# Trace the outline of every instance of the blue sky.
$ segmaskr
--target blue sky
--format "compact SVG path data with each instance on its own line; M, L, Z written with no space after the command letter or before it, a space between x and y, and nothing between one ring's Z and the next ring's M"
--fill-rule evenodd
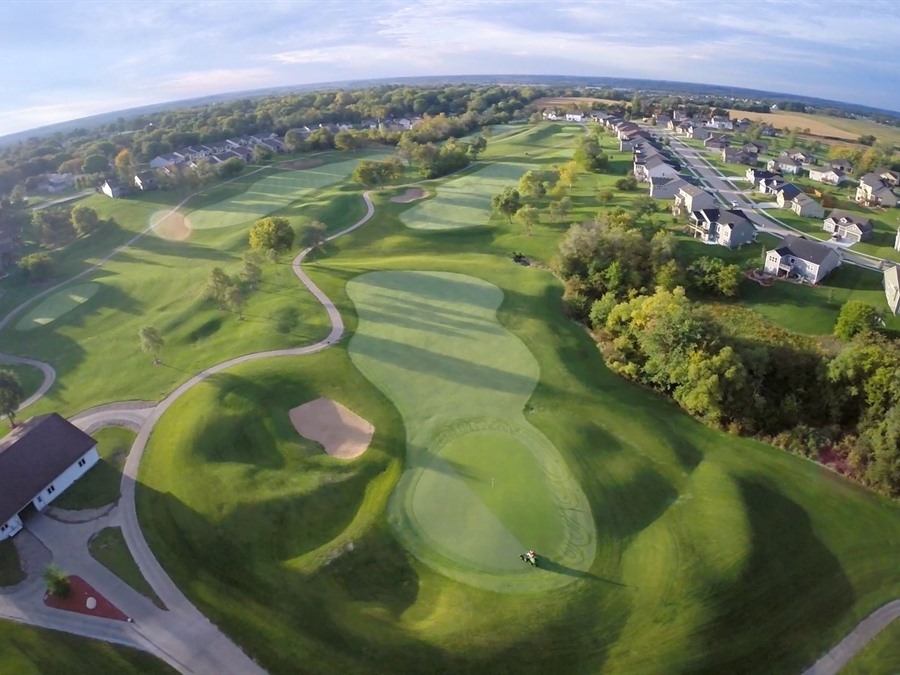
M0 135L97 113L202 95L274 86L364 78L434 75L519 73L636 77L731 85L804 94L900 110L900 2L889 0L844 1L684 0L558 0L554 2L499 0L315 0L138 1L6 0L0 9Z

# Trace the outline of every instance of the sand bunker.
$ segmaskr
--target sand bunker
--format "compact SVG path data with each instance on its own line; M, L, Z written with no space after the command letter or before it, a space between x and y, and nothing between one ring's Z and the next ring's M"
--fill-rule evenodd
M322 444L327 454L342 459L350 459L360 456L367 448L374 432L374 426L345 407L331 399L319 398L290 410L290 419L298 433L304 437Z
M318 166L322 164L322 160L318 159L306 159L304 160L297 160L281 163L277 165L278 168L286 170L302 170Z
M191 230L185 216L179 212L162 211L158 211L151 215L150 221L153 231L158 236L164 239L172 241L181 241L186 239L191 235Z
M410 203L424 198L428 196L428 192L426 190L418 188L409 188L403 194L392 197L389 201L396 203Z

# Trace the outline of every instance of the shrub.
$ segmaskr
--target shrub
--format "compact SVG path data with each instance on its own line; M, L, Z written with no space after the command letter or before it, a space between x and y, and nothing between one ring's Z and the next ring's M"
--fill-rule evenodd
M55 564L50 564L45 569L43 575L48 593L54 596L62 598L68 596L71 588L68 576Z

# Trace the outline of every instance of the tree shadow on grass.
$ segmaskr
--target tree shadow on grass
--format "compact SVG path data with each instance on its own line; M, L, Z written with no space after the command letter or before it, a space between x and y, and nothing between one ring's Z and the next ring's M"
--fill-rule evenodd
M806 510L762 479L742 477L738 482L751 530L751 551L738 580L710 591L718 616L711 617L703 634L697 636L709 645L709 658L704 667L693 670L699 673L799 672L812 663L831 645L821 644L823 635L828 635L829 629L844 618L855 601L855 592L839 561L817 536ZM747 635L756 635L754 640L746 640Z
M599 582L622 588L636 588L626 584L610 579L602 577L591 572L570 567L539 554L537 555L538 569L553 573L590 581Z

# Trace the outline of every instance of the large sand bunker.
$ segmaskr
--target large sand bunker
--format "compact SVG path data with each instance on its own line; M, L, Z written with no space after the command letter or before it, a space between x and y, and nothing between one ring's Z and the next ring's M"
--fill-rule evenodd
M351 459L359 456L367 449L374 432L374 426L345 407L331 399L319 398L292 409L290 413L290 418L297 432L304 437L322 444L327 454L342 459Z
M153 231L158 236L164 239L172 241L181 241L186 239L191 235L191 230L187 221L184 215L177 211L157 211L152 215L150 220Z
M410 188L405 191L405 193L392 197L391 197L390 201L396 203L410 203L424 198L428 196L428 192L426 190L418 188Z

